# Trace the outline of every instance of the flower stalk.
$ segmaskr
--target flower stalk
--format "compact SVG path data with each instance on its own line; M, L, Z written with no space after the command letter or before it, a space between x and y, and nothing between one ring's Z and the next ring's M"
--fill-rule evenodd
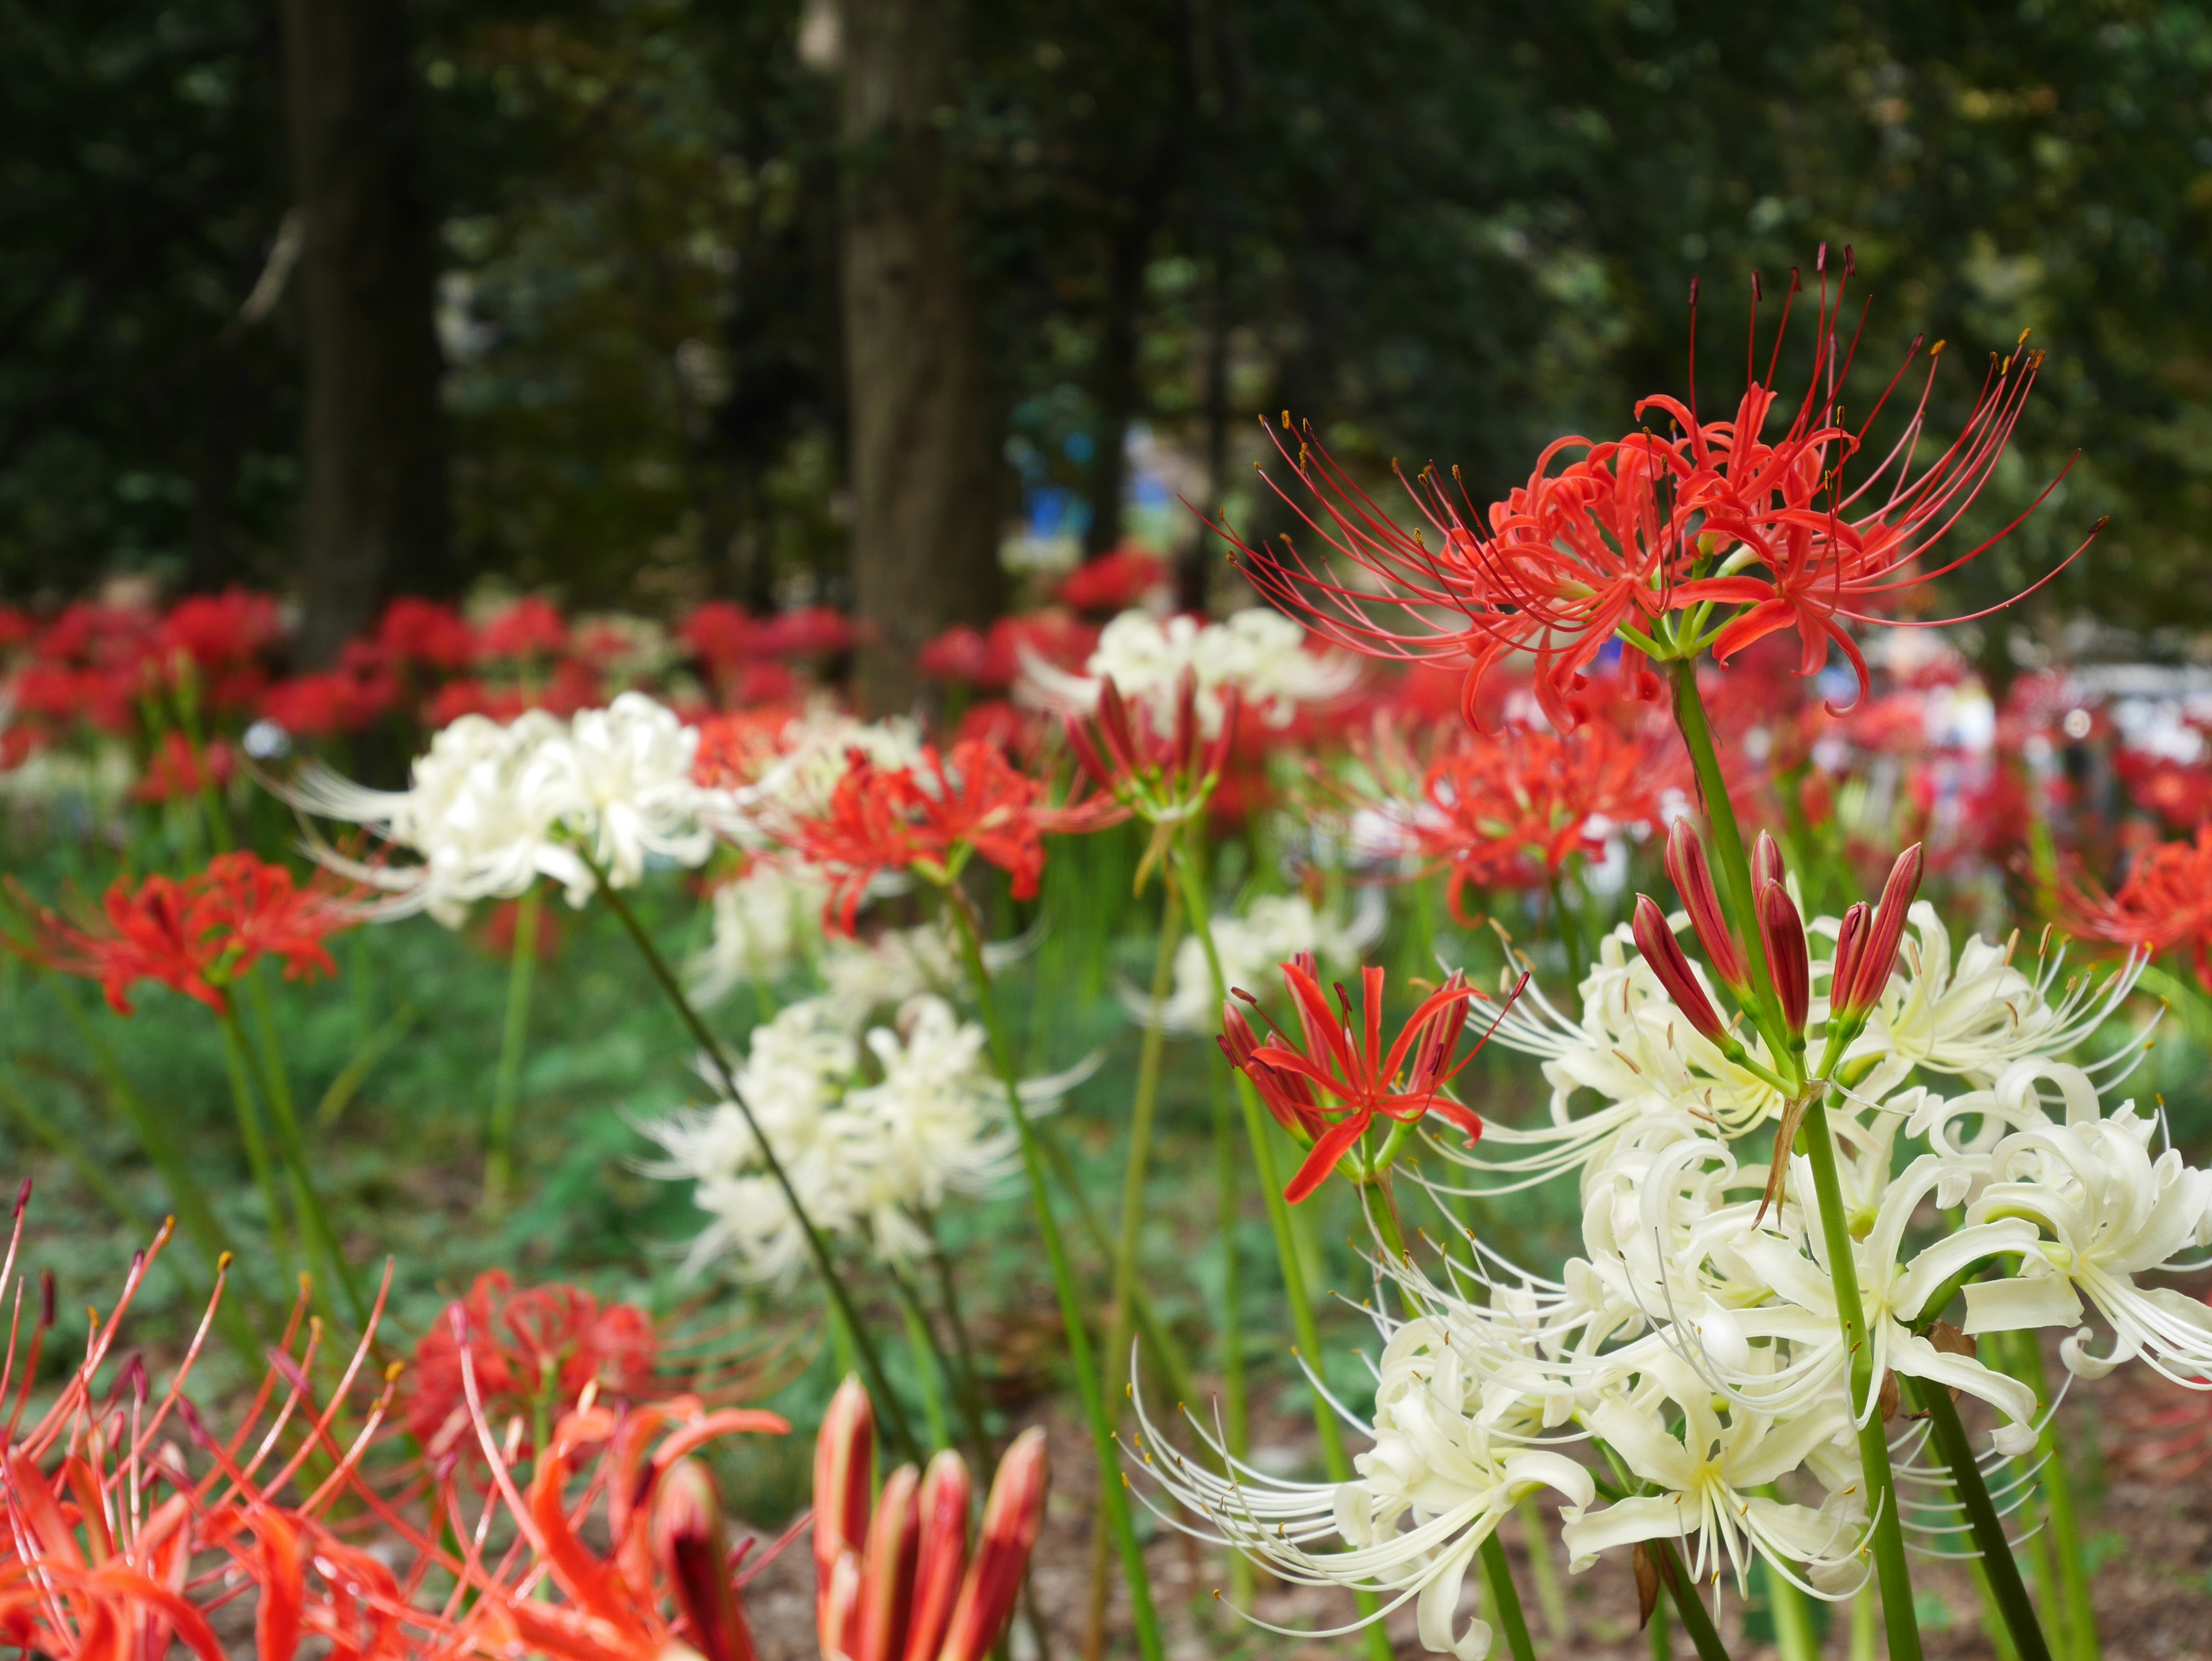
M483 1202L488 1210L497 1211L504 1206L514 1176L513 1144L517 1110L520 1072L526 1042L542 900L540 886L534 883L517 899L501 1040L488 1132Z
M1929 1419L1932 1438L1967 1515L1991 1592L2021 1661L2052 1661L2050 1651L1998 1515L1976 1464L1970 1441L1948 1390L1916 1379L1914 1388L1918 1402Z
M1052 1208L1042 1154L1019 1092L1019 1075L998 1013L993 978L984 960L975 920L960 890L948 885L944 894L976 997L991 1055L1006 1087L1009 1113L1017 1132L1048 1262L1065 1324L1070 1359L1092 1435L1100 1471L1099 1502L1122 1563L1137 1642L1142 1661L1164 1661L1164 1652L1140 1546L1135 1535L1112 1425L1107 1414L1085 1323L1085 1308Z
M727 1099L738 1109L760 1151L762 1160L800 1226L811 1258L849 1336L872 1398L878 1403L895 1451L901 1457L917 1457L920 1451L903 1408L890 1386L872 1337L859 1318L852 1299L817 1226L805 1210L781 1160L761 1128L738 1083L723 1048L691 1003L675 975L626 898L606 880L606 873L588 852L578 850L603 896L637 949L650 974L708 1062Z

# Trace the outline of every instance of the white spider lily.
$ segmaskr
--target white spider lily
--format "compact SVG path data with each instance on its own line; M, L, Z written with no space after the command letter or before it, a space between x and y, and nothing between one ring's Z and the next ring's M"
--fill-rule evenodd
M1731 1568L1742 1589L1754 1549L1793 1583L1820 1596L1839 1598L1850 1595L1867 1575L1856 1555L1865 1508L1841 1493L1821 1510L1775 1500L1755 1492L1788 1475L1850 1432L1849 1411L1832 1395L1811 1409L1783 1420L1737 1406L1717 1407L1708 1384L1682 1360L1663 1354L1649 1361L1636 1390L1603 1401L1589 1416L1589 1428L1631 1472L1661 1492L1626 1495L1599 1509L1569 1512L1561 1532L1574 1571L1584 1570L1607 1548L1640 1542L1680 1539L1694 1542L1687 1568L1693 1581L1705 1581ZM1679 1409L1674 1430L1662 1405L1669 1401ZM1808 1578L1801 1578L1788 1564L1806 1564Z
M2136 1115L2130 1102L2112 1117L2028 1128L2005 1137L1991 1155L1991 1177L1968 1215L1986 1227L2014 1226L2028 1231L2026 1273L1967 1287L1968 1333L2078 1324L2085 1296L2114 1329L2113 1348L2100 1356L2088 1350L2086 1328L2069 1337L2061 1350L2070 1369L2081 1376L2100 1377L2124 1360L2140 1357L2166 1378L2195 1389L2212 1388L2212 1308L2168 1287L2138 1287L2133 1277L2166 1266L2186 1249L2203 1246L2212 1232L2212 1173L2193 1169L2171 1147L2154 1158L2149 1146L2155 1123Z
M375 909L380 917L425 910L447 927L459 927L478 900L517 897L542 877L562 884L571 905L583 905L597 885L586 853L615 887L635 885L651 858L696 866L711 852L712 838L693 817L697 797L690 776L697 737L670 711L641 693L624 693L605 709L582 712L571 721L532 710L506 724L470 715L442 728L415 764L407 791L369 790L315 763L302 770L281 792L301 812L362 824L390 845L417 855L418 864L353 859L315 839L310 848L320 862L391 897Z
M1343 1485L1287 1482L1229 1459L1218 1440L1200 1431L1226 1475L1173 1454L1147 1417L1140 1394L1136 1405L1146 1445L1146 1469L1183 1509L1204 1516L1214 1533L1189 1528L1174 1511L1155 1508L1170 1524L1244 1551L1290 1583L1372 1590L1385 1600L1384 1614L1414 1600L1424 1647L1467 1661L1480 1661L1491 1651L1492 1629L1477 1617L1457 1627L1465 1575L1482 1544L1522 1497L1550 1487L1577 1507L1590 1504L1595 1491L1587 1468L1469 1411L1478 1384L1434 1323L1413 1320L1395 1329L1381 1363L1372 1447L1354 1460L1359 1475ZM1339 1549L1323 1547L1331 1535L1342 1542Z
M1007 1174L1015 1146L1003 1086L984 1062L984 1030L960 1020L944 1000L921 995L901 1008L896 1025L857 1032L830 999L793 1003L753 1032L736 1085L815 1226L827 1234L863 1236L885 1261L902 1264L932 1250L924 1221L952 1195L986 1195ZM787 1282L808 1261L802 1223L766 1170L758 1143L736 1103L725 1100L642 1126L667 1156L641 1167L652 1177L694 1183L694 1202L712 1219L690 1246L687 1274L726 1259L743 1279ZM1096 1070L1096 1056L1072 1070L1019 1086L1024 1103L1042 1109ZM880 1076L870 1083L861 1071L864 1050Z
M1288 726L1301 707L1332 703L1347 694L1359 679L1358 660L1345 653L1310 651L1306 630L1279 611L1257 606L1235 613L1224 622L1206 623L1186 614L1159 619L1143 611L1124 611L1107 624L1082 676L1071 674L1024 648L1016 697L1025 703L1064 714L1088 715L1095 709L1101 684L1109 678L1132 704L1147 704L1164 722L1170 721L1182 678L1188 669L1197 682L1196 708L1202 735L1211 739L1221 731L1226 691L1234 689L1245 708L1274 727Z
M1380 937L1387 919L1387 905L1379 889L1362 888L1357 909L1347 921L1317 909L1303 895L1256 897L1241 916L1216 920L1212 932L1224 982L1229 987L1262 991L1276 981L1275 967L1302 952L1313 952L1324 965L1357 963L1361 952ZM1147 995L1125 984L1116 989L1133 1020L1177 1032L1211 1031L1218 1025L1220 1005L1203 941L1188 934L1176 947L1170 996L1156 1005Z
M829 892L826 886L803 875L762 861L738 878L713 890L710 943L691 963L692 997L702 1006L713 1004L740 984L769 985L783 979L820 946L819 917Z

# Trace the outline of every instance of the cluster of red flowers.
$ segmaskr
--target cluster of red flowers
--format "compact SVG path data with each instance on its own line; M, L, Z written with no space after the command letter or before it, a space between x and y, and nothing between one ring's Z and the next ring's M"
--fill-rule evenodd
M855 749L822 810L776 827L779 841L795 855L827 876L832 887L824 922L848 934L872 882L884 873L914 872L939 885L951 882L971 853L1009 873L1015 898L1034 898L1042 873L1046 834L1078 834L1103 827L1127 812L1109 798L1054 805L1041 782L1013 767L999 747L977 739L956 743L947 755L928 745L912 766L885 768Z
M490 1482L462 1481L458 1463L405 1451L389 1424L404 1368L392 1366L372 1401L356 1399L389 1291L389 1275L351 1355L330 1358L303 1287L251 1403L228 1434L215 1433L184 1392L226 1294L221 1269L207 1315L166 1389L155 1393L139 1357L114 1366L120 1327L170 1235L167 1228L137 1258L120 1295L46 1410L26 1423L22 1409L54 1317L54 1282L47 1275L27 1355L8 1344L7 1370L27 1382L6 1427L0 1494L0 1637L26 1654L159 1661L179 1642L200 1661L229 1661L210 1617L229 1604L251 1610L254 1661L295 1661L304 1647L347 1661L460 1661L470 1656L537 1654L563 1661L663 1661L673 1655L752 1661L742 1589L806 1524L807 1518L760 1555L730 1550L720 1496L698 1451L729 1435L788 1433L779 1415L741 1409L710 1410L694 1396L629 1403L587 1382L551 1416L548 1445L526 1456L496 1427L467 1303L445 1315L461 1418ZM1016 1439L993 1482L975 1555L968 1555L968 1472L956 1456L942 1455L926 1479L895 1472L869 1521L866 1401L849 1384L825 1424L817 1457L817 1546L823 1573L823 1652L981 1661L1004 1633L1042 1520L1047 1471L1040 1432ZM17 1266L27 1183L0 1275L0 1295L21 1296ZM870 1648L850 1641L857 1621L885 1622L904 1648Z
M298 739L320 739L363 732L392 720L434 728L469 712L508 719L531 707L566 714L606 703L617 691L649 683L689 709L726 709L793 698L804 689L799 666L844 653L856 638L849 620L823 607L757 618L726 601L702 604L676 628L672 645L611 620L569 620L544 599L526 596L476 624L447 605L410 596L394 599L365 636L348 642L331 669L287 676L278 673L288 641L280 609L271 597L235 589L219 595L186 597L164 613L140 605L78 602L43 622L0 608L0 651L7 702L6 764L79 733L143 739L154 748L141 799L165 800L198 790L200 776L177 726L182 694L197 718L234 731L259 717ZM228 778L232 759L220 738L201 747L218 785Z
M1536 696L1554 727L1571 728L1584 672L1614 638L1658 657L1671 654L1662 625L1692 628L1721 662L1773 632L1795 631L1802 676L1820 672L1832 645L1866 685L1869 670L1842 623L1875 620L1908 588L1965 564L1990 545L1986 541L1930 569L1922 563L1976 499L1996 465L2040 367L2040 353L2020 353L1995 363L1956 440L1915 472L1940 344L1929 356L1929 377L1897 442L1856 483L1844 475L1919 347L1918 341L1857 429L1844 425L1836 402L1852 356L1836 338L1850 253L1832 295L1824 248L1809 388L1781 434L1768 435L1778 406L1774 370L1798 285L1796 274L1763 377L1754 371L1730 419L1703 421L1692 399L1647 398L1634 412L1665 422L1670 435L1641 428L1616 441L1564 437L1546 448L1527 482L1480 514L1459 481L1428 469L1406 485L1429 532L1401 530L1345 470L1287 422L1274 441L1311 502L1274 488L1328 552L1310 558L1290 536L1267 548L1237 543L1251 581L1280 606L1305 613L1324 637L1370 655L1463 666L1471 719L1483 676L1510 656L1533 659Z
M100 982L109 1004L120 1014L132 1013L128 991L140 981L152 980L225 1013L228 988L264 956L282 960L290 979L335 970L323 942L361 920L349 891L322 873L302 888L287 869L242 851L217 856L204 869L180 879L156 873L137 884L120 877L109 888L98 914L74 920L36 904L11 879L8 890L29 927L28 938L9 941L24 957L48 969Z
M2136 855L2117 890L2110 892L2078 870L2067 875L2057 897L2056 910L2063 926L2077 936L2155 953L2185 950L2200 983L2212 992L2212 823L2198 825L2193 838L2154 845Z

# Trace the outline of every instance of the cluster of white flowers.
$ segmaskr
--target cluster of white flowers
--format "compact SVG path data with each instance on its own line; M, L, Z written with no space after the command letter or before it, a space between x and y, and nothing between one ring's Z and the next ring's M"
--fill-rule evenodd
M1293 620L1273 610L1251 607L1216 624L1187 615L1159 618L1142 611L1124 611L1108 624L1081 677L1057 668L1033 654L1024 655L1016 697L1034 706L1082 715L1094 709L1101 684L1109 678L1132 704L1149 705L1160 725L1170 726L1185 671L1195 679L1200 730L1207 739L1218 733L1225 708L1224 694L1234 690L1246 707L1273 727L1287 726L1301 707L1328 703L1346 696L1359 678L1358 660L1341 652L1309 650L1306 631Z
M988 1065L983 1028L962 1019L943 998L925 994L902 1002L891 1025L865 1025L826 996L789 1005L755 1031L735 1082L811 1221L827 1234L863 1237L888 1261L905 1262L931 1250L926 1223L951 1194L983 1195L1008 1173L1018 1146L1002 1085ZM694 1183L694 1202L712 1219L690 1248L687 1272L726 1259L742 1279L787 1281L808 1260L803 1230L781 1189L765 1170L758 1144L738 1105L726 1099L645 1127L667 1156L645 1167L652 1176ZM1065 1074L1022 1084L1024 1104L1045 1108L1089 1074L1090 1064Z
M1489 1630L1459 1615L1465 1569L1504 1513L1538 1486L1563 1497L1563 1538L1577 1568L1611 1546L1680 1540L1697 1582L1745 1574L1753 1555L1814 1596L1845 1596L1865 1579L1868 1525L1844 1342L1808 1159L1792 1155L1779 1207L1762 1205L1769 1162L1741 1139L1777 1123L1788 1103L1699 1034L1677 1010L1622 927L1607 940L1571 1019L1531 988L1499 1023L1496 1040L1540 1057L1553 1092L1548 1122L1529 1129L1490 1123L1476 1148L1439 1136L1431 1147L1476 1176L1437 1197L1494 1193L1560 1176L1579 1181L1583 1250L1552 1280L1510 1264L1472 1233L1438 1276L1377 1257L1411 1317L1384 1316L1371 1447L1343 1487L1291 1483L1241 1467L1228 1479L1172 1454L1147 1422L1147 1463L1168 1491L1231 1542L1290 1579L1370 1587L1394 1605L1417 1598L1424 1643L1472 1661L1488 1652ZM2061 1327L2065 1366L2085 1377L2138 1358L2177 1382L2212 1388L2212 1310L2172 1289L2138 1283L2212 1242L2212 1174L2191 1167L2131 1100L2112 1100L2146 1047L2142 1033L2096 1063L2065 1059L2122 1008L2140 964L2059 986L2057 955L2023 973L2010 947L1972 938L1956 955L1934 910L1916 904L1900 964L1835 1073L1827 1106L1879 1390L1866 1415L1899 1414L1902 1380L1976 1396L1994 1411L1996 1455L2017 1458L2036 1447L2043 1409L2028 1386L1977 1359L1976 1335ZM1906 1414L1889 1420L1906 1527L1954 1525L1913 1499L1927 1427ZM1961 1328L1938 1323L1963 1291ZM1816 993L1832 965L1814 958ZM2109 1334L2100 1348L2085 1311Z
M630 692L568 720L533 710L506 723L464 715L437 733L404 792L368 789L315 763L302 770L285 791L289 800L305 813L366 825L386 843L419 856L410 864L355 859L319 843L314 851L325 864L388 895L385 916L425 910L447 927L459 927L477 900L519 896L542 877L562 883L572 904L583 904L596 887L595 864L614 887L635 885L650 860L697 867L713 850L714 835L699 822L691 767L698 736L672 711L644 694Z
M714 1004L738 985L771 985L787 977L820 949L820 916L829 891L826 885L811 879L802 871L788 871L769 862L757 862L740 877L715 887L710 897L711 929L709 943L690 964L691 995L701 1007Z
M1277 965L1301 952L1312 952L1324 964L1356 963L1361 952L1378 938L1387 920L1387 906L1379 888L1362 888L1358 904L1349 920L1319 910L1303 895L1256 897L1241 916L1216 920L1212 931L1224 985L1257 991L1273 983ZM1133 1019L1182 1033L1218 1029L1220 1005L1202 940L1191 934L1179 942L1173 964L1174 983L1170 996L1156 1005L1147 995L1125 984L1119 990Z

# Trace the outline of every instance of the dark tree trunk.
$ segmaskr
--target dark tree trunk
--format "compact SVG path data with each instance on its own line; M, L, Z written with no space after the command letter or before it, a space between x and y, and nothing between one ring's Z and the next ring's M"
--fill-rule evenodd
M302 660L327 663L395 590L451 587L447 486L440 399L441 356L434 330L433 224L421 191L412 68L402 0L283 0L289 118L295 186L305 229L299 274L304 316L307 385L301 539Z
M1089 495L1091 515L1085 536L1086 559L1110 552L1121 540L1121 514L1127 484L1127 439L1129 427L1142 411L1142 392L1139 374L1139 323L1147 256L1158 216L1150 202L1145 210L1116 228L1111 244L1109 283L1093 391L1099 417Z
M880 713L907 709L920 691L912 660L921 643L953 623L987 621L999 607L999 464L991 396L937 111L951 102L953 9L948 0L842 0L842 133L845 153L842 264L854 508L851 563L855 612L870 636L859 654L856 691L863 709Z

